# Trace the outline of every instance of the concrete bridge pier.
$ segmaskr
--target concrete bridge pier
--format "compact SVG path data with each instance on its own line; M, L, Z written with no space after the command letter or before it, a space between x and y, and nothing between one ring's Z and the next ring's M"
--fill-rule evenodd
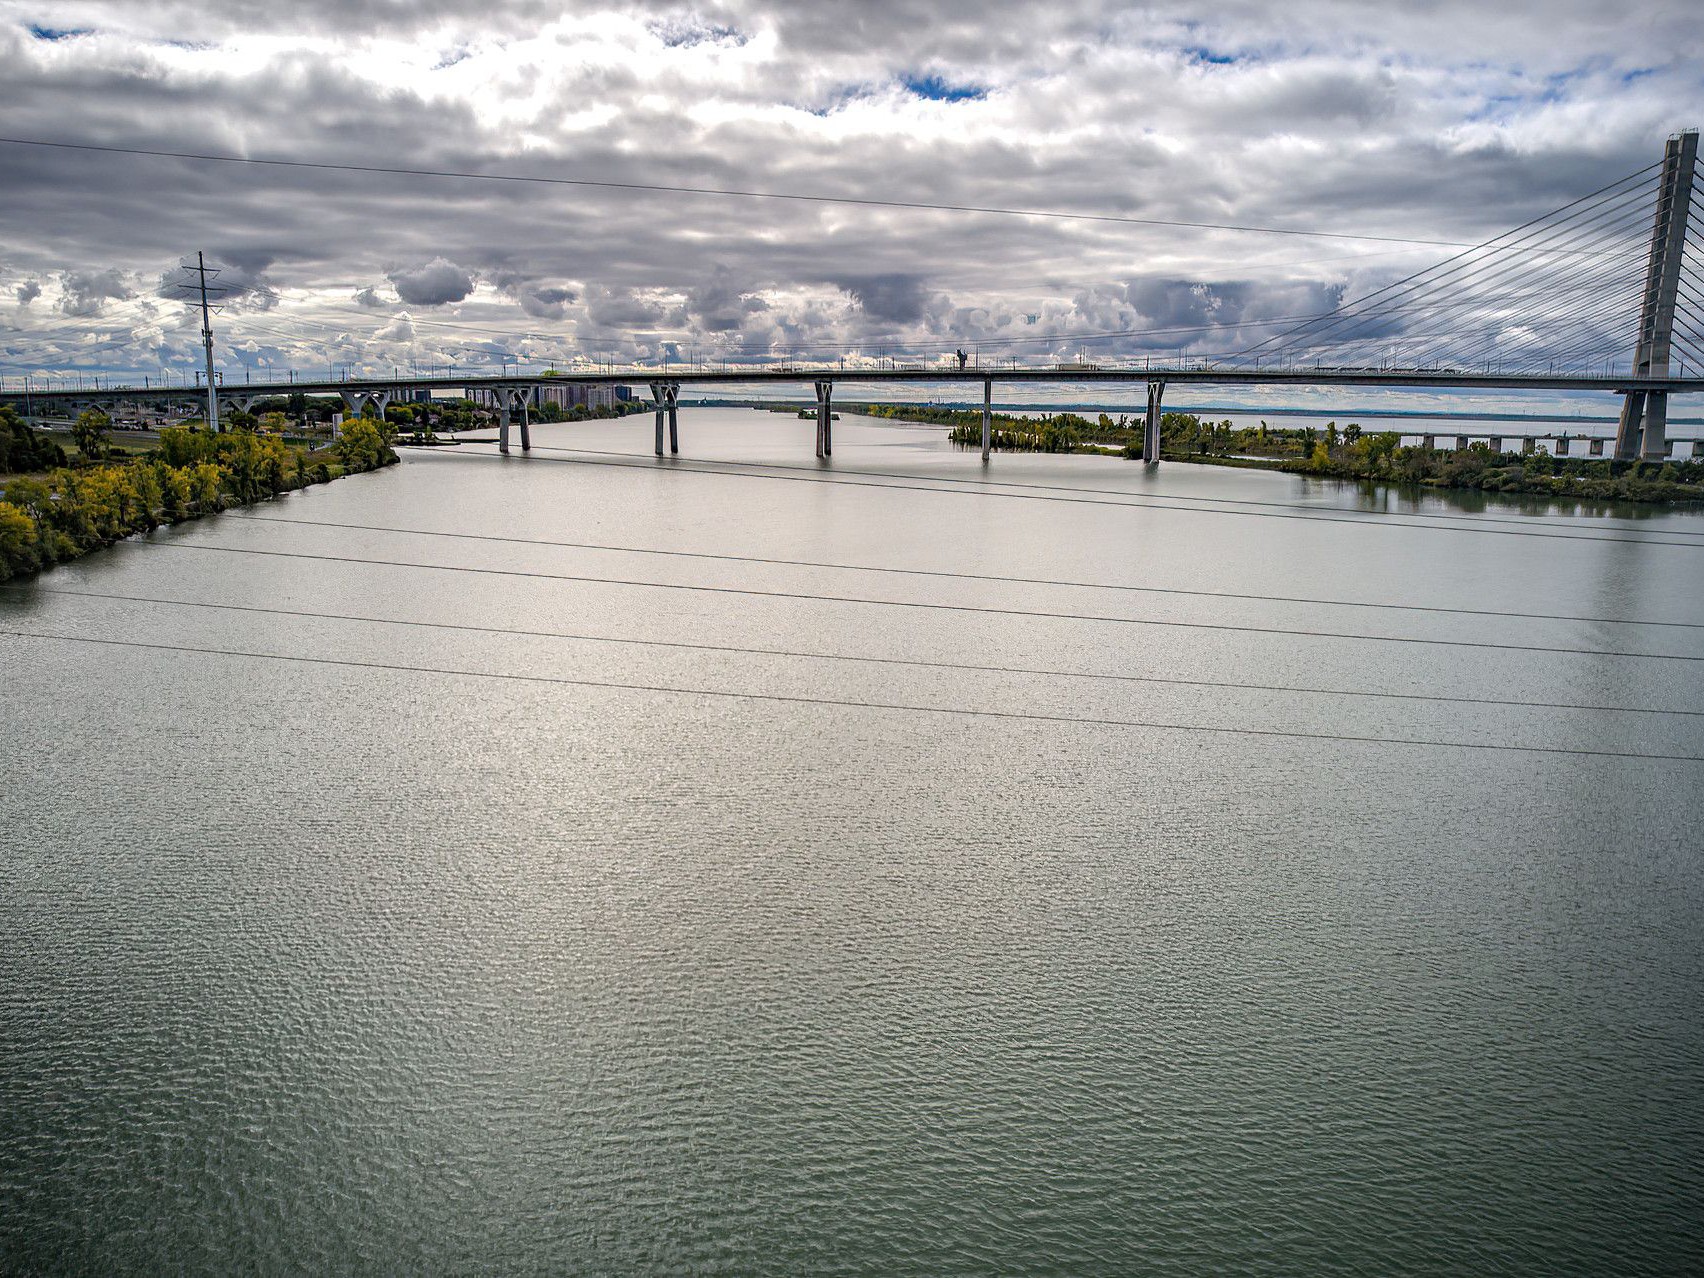
M1142 456L1145 465L1156 465L1160 462L1163 394L1165 385L1164 380L1152 380L1147 383L1147 408L1144 423Z
M678 453L678 405L679 383L671 381L650 382L650 387L655 407L655 456L664 456L664 433L666 420L670 454Z
M393 392L389 389L378 391L352 391L344 389L339 392L346 406L346 417L355 418L362 416L367 405L371 404L374 409L374 415L382 422L385 409L391 401Z
M984 401L982 419L981 442L981 458L984 463L989 462L991 450L991 422L992 380L987 378L984 382Z
M513 413L518 409L521 446L523 451L529 451L531 447L528 401L531 393L530 388L505 388L498 389L499 429L499 452L506 455L510 450L510 427Z
M519 411L519 427L522 452L530 451L531 446L529 405L534 391L529 387L508 389L504 391L505 397L511 400L513 407Z
M821 458L832 457L832 380L819 380L814 383L817 404L816 457Z

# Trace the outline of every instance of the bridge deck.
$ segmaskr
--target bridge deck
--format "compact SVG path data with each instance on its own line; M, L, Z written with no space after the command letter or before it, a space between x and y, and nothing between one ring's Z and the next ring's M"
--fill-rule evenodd
M868 369L800 365L757 369L714 369L694 366L650 367L524 375L433 374L423 376L272 381L221 384L221 396L256 396L353 392L522 388L538 385L643 385L653 382L727 386L825 381L843 384L1071 384L1138 384L1159 381L1172 385L1348 386L1446 389L1583 390L1618 393L1633 392L1704 393L1704 377L1474 373L1413 370L1333 369L1238 369L1205 367L1101 368L922 368ZM179 384L0 390L0 401L55 400L96 401L205 395L204 388Z

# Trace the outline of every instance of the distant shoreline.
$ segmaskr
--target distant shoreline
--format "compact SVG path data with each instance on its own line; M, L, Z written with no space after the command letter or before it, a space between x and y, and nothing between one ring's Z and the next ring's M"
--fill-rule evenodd
M1617 417L1545 414L1435 412L1416 410L1345 408L1325 410L1288 407L1241 407L1229 404L1179 404L1167 410L1189 413L1224 413L1255 417L1304 417L1345 420L1361 418L1473 422L1516 422L1577 423L1616 426ZM1075 400L1043 403L995 402L992 411L1004 413L1132 413L1133 404L1094 405ZM681 406L741 408L781 405L810 406L808 401L778 397L774 400L681 398ZM981 401L891 401L895 406L980 411ZM1669 417L1669 426L1704 426L1704 417Z

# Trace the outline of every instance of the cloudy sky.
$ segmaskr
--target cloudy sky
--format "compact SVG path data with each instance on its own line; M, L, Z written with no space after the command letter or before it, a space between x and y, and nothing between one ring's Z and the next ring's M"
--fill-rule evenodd
M739 360L974 349L985 357L1090 358L1236 349L1278 317L1316 314L1452 251L1415 241L1475 242L1653 162L1669 132L1704 120L1704 39L1691 4L1593 1L1158 5L877 0L593 4L444 0L0 0L0 135L13 139L355 165L1025 209L1394 237L1330 239L1052 218L203 162L0 143L0 374L182 370L195 364L197 323L173 286L200 249L236 290L215 322L226 369L360 370L692 357Z

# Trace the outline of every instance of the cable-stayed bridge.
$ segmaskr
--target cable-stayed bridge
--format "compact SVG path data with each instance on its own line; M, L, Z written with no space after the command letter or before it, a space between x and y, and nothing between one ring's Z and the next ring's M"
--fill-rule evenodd
M647 384L654 402L656 454L678 451L679 392L683 385L813 384L817 406L817 455L832 455L832 401L835 384L968 383L983 389L983 455L988 455L995 383L1146 384L1143 457L1157 462L1163 395L1168 384L1346 386L1611 392L1623 397L1614 457L1657 461L1668 455L1668 397L1704 391L1704 239L1689 217L1697 164L1696 130L1671 136L1661 160L1499 235L1321 314L1302 318L1235 350L1158 362L1150 357L1035 364L984 360L963 350L914 360L857 356L790 362L576 366L568 369L478 376L462 373L278 380L222 385L213 366L211 323L203 316L206 366L202 388L163 384L74 386L0 385L0 400L64 407L205 396L207 420L217 429L221 406L244 408L261 398L298 392L341 395L352 414L432 392L482 393L498 406L500 447L508 452L512 422L518 422L522 449L530 447L528 411L544 385ZM1060 341L1097 340L1121 335L1082 334Z

